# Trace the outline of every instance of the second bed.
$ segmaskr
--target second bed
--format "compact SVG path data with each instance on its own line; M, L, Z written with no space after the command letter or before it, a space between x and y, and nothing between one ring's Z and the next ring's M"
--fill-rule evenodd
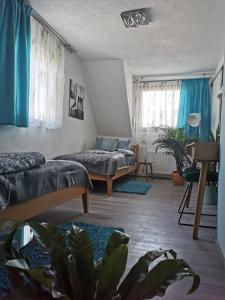
M138 170L138 165L139 145L135 144L131 146L131 150L123 150L121 149L113 152L101 150L89 150L78 153L68 154L57 156L54 160L63 160L72 161L78 162L85 166L88 171L91 180L103 181L107 183L107 190L108 196L112 196L112 185L114 180L122 176L124 176L132 172L136 173Z

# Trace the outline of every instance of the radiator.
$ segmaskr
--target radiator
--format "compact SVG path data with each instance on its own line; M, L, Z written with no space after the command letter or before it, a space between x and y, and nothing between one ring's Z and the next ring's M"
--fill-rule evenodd
M148 152L147 155L147 161L149 161L153 162L153 176L154 174L163 175L169 175L173 172L172 171L176 170L176 164L174 158L170 155L168 155L164 153L160 153ZM141 175L145 175L145 171L143 167L140 167L139 174Z
M153 167L153 172L156 174L164 174L169 175L173 172L172 171L176 170L176 166L175 159L170 155L168 155L164 153L155 153L153 154L149 154L149 156L153 155L152 160L154 162ZM150 160L150 157L149 158Z

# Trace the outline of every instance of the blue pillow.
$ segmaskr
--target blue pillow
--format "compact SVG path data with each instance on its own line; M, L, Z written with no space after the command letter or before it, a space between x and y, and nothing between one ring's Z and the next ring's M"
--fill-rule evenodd
M120 139L118 140L117 149L121 149L128 150L129 148L129 144L130 146L131 139Z
M101 150L99 149L101 149L102 139L104 138L100 137L96 137L96 144L95 149Z
M108 151L112 152L116 150L118 141L118 139L102 138L100 150Z

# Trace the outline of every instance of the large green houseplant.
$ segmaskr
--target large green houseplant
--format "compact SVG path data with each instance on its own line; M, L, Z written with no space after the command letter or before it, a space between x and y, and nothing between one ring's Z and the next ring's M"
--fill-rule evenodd
M179 176L181 177L180 181L182 184L182 172L185 167L190 166L191 166L191 163L186 153L186 152L185 148L187 144L193 141L194 141L193 137L189 136L184 128L159 127L161 128L157 129L160 131L158 138L152 143L157 146L156 147L156 153L158 150L162 150L166 152L166 154L171 155L174 157L176 164L176 171L172 173L174 174L172 175L179 174L173 178L177 178L179 183Z
M127 263L129 237L123 232L115 231L110 238L103 257L100 261L95 262L93 258L93 253L90 240L86 231L75 226L67 233L66 239L62 236L55 225L49 224L41 224L33 222L28 222L27 224L32 228L35 238L44 248L49 255L51 260L51 265L32 268L29 263L15 247L13 241L18 225L15 226L9 236L6 238L3 249L5 254L5 264L10 272L13 286L13 292L7 299L50 299L57 298L71 300L132 300L151 299L157 296L163 296L170 285L179 281L187 277L192 277L193 281L192 285L188 292L189 294L194 292L199 287L200 279L183 259L178 259L176 253L172 250L165 250L151 251L142 256L129 272L122 282L121 281Z

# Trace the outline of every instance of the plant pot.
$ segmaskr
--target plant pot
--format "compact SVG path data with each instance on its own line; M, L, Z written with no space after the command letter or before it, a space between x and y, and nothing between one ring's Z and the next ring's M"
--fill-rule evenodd
M217 187L215 186L205 186L205 187L204 204L209 205L216 205L217 203L217 195L218 197L217 191Z
M180 186L184 185L185 181L185 180L177 171L173 171L171 175L172 180L174 184L175 185Z

